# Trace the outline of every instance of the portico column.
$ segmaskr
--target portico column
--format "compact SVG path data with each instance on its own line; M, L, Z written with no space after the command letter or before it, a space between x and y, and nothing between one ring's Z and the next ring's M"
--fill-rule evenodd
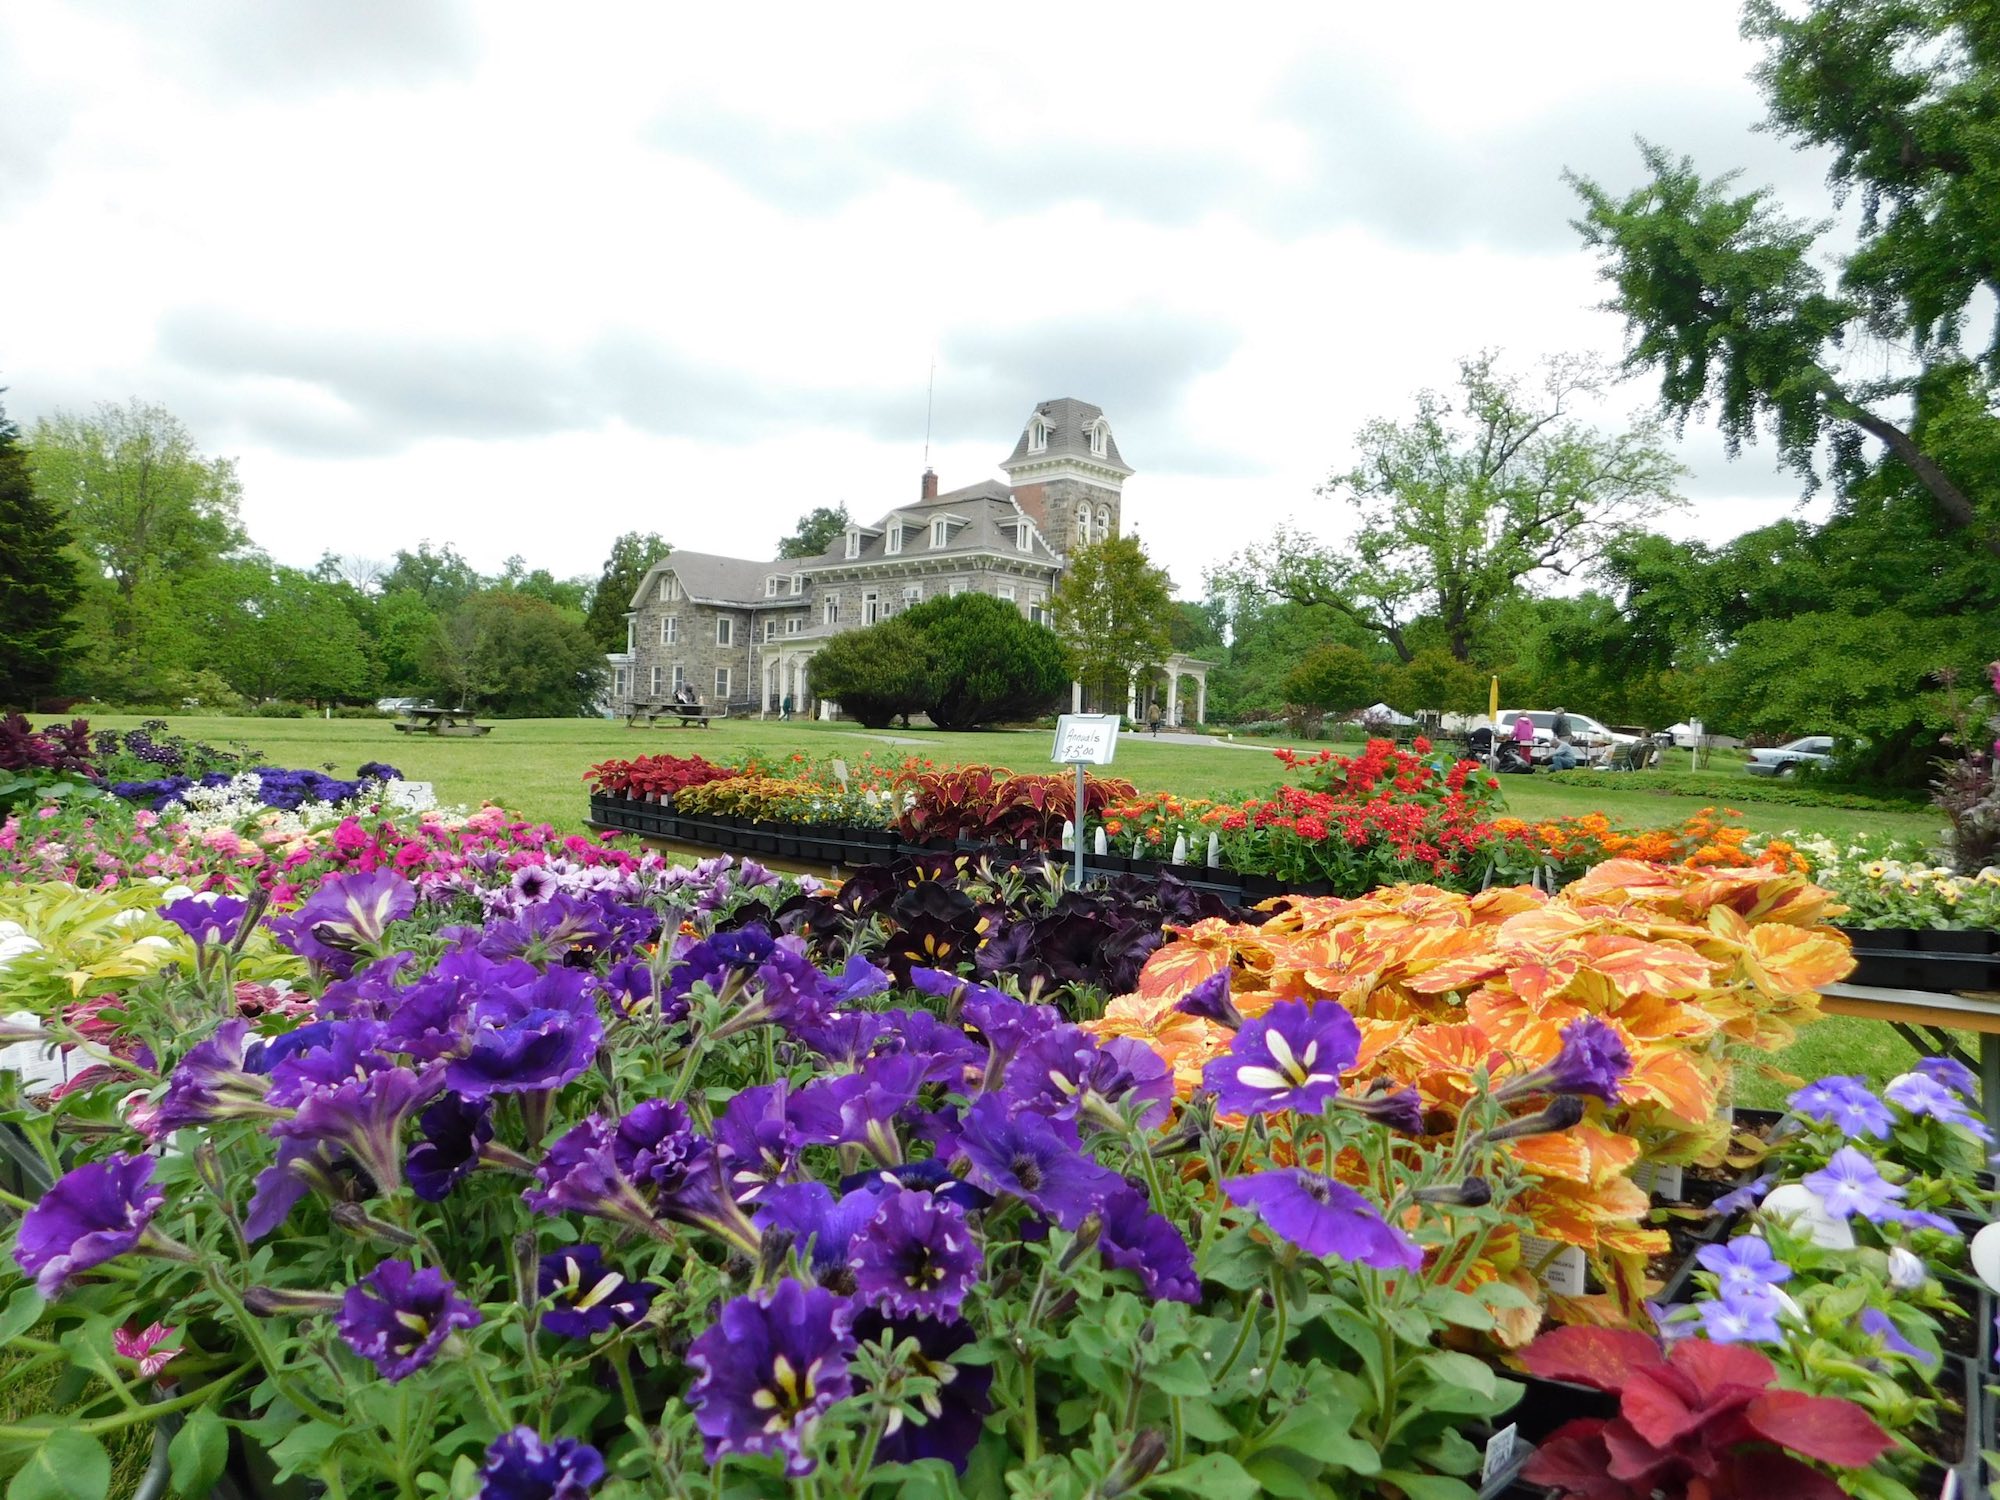
M1196 716L1198 725L1205 725L1206 721L1205 708L1206 683L1205 670L1196 674Z
M1170 728L1178 724L1178 689L1179 673L1177 669L1170 667L1168 677L1166 721Z
M1080 680L1072 680L1072 702L1071 713L1080 715L1083 711L1083 689Z
M1128 719L1136 720L1138 716L1137 699L1137 672L1128 679L1128 699L1126 715Z

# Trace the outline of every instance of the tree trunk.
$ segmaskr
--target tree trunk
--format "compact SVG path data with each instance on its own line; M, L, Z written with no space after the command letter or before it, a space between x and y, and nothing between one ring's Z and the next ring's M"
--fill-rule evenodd
M1947 521L1956 528L1967 530L1982 547L2000 557L2000 536L1983 524L1969 499L1908 434L1894 424L1838 396L1832 404L1837 415L1843 416L1883 442L1899 460L1906 465L1928 492Z

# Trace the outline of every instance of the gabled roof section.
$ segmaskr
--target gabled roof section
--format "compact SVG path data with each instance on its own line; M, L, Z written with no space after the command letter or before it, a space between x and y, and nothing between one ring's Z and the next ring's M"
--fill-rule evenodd
M1107 424L1103 454L1092 452L1088 435L1089 426L1105 417L1102 409L1093 404L1073 398L1058 398L1039 403L1024 425L1013 452L1002 464L1002 469L1055 458L1071 458L1121 470L1128 475L1133 472L1122 458ZM1046 446L1031 449L1030 434L1038 416L1048 427Z
M849 558L844 534L826 551L814 558L797 560L792 566L809 570L878 561L905 563L923 559L985 552L1030 559L1053 566L1059 561L1036 526L1029 551L1020 551L1014 528L1033 521L1016 503L1006 485L989 480L944 494L918 507L901 507L885 516L879 526L859 528L863 541L859 556ZM888 552L884 533L891 518L901 518L915 533L896 554ZM942 513L954 523L947 544L941 548L931 547L929 522Z
M694 601L745 605L764 600L766 577L772 573L798 571L809 559L796 559L758 561L676 550L648 571L634 595L630 608L638 610L655 595L660 577L670 572L677 576L686 595Z

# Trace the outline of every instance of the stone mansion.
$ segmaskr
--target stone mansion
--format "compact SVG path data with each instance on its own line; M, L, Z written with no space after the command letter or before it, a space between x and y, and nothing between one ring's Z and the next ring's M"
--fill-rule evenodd
M1130 476L1102 410L1087 402L1066 398L1042 402L1031 412L1010 455L1000 465L1007 481L988 480L940 494L935 472L924 471L919 497L868 525L854 524L819 557L763 561L675 550L646 573L630 604L627 650L610 655L613 713L670 701L684 684L708 708L737 715L778 713L787 699L801 716L821 710L811 685L810 658L833 634L871 625L928 598L976 590L1013 603L1029 618L1045 622L1049 597L1070 549L1120 533L1123 480ZM1181 675L1197 678L1196 716L1205 708L1205 663L1168 662L1166 696L1177 703Z

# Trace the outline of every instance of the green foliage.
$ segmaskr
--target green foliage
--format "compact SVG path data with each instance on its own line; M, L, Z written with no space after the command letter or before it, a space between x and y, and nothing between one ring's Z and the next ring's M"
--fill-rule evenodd
M1281 689L1287 674L1320 644L1337 643L1357 647L1380 659L1388 655L1385 647L1347 617L1326 606L1275 601L1252 588L1213 592L1206 608L1227 618L1231 641L1221 665L1209 675L1209 716L1212 722L1278 721L1285 707Z
M425 664L439 629L439 616L421 593L407 588L386 594L374 603L370 628L373 650L381 670L381 686L392 696L410 696L427 686Z
M1115 713L1126 703L1128 685L1136 671L1159 664L1172 649L1172 625L1178 614L1168 573L1151 563L1137 534L1127 533L1074 549L1050 599L1051 616L1072 657L1077 678L1099 695L1099 706Z
M1344 714L1369 706L1380 697L1383 684L1382 670L1363 652L1349 645L1330 644L1314 649L1285 678L1282 691L1288 703L1325 712Z
M581 623L545 601L513 590L489 590L470 596L439 623L425 661L430 686L442 705L463 706L500 717L567 717L592 713L603 691L606 663Z
M1359 516L1353 536L1334 546L1286 529L1211 573L1211 587L1249 587L1300 603L1321 604L1346 616L1408 661L1420 647L1411 630L1421 620L1433 621L1451 655L1468 661L1475 636L1499 606L1539 580L1575 574L1593 566L1612 544L1637 532L1644 521L1679 503L1673 489L1683 471L1663 445L1658 423L1641 419L1619 432L1602 432L1577 419L1574 409L1605 394L1609 378L1590 361L1565 355L1545 361L1538 391L1499 371L1495 355L1483 354L1461 362L1457 397L1429 390L1418 393L1416 417L1404 425L1380 418L1365 424L1355 439L1361 460L1351 472L1334 475L1318 492Z
M1489 696L1489 675L1439 648L1424 648L1388 674L1390 705L1410 715L1424 710L1445 713L1483 713Z
M870 728L879 728L921 710L929 697L932 661L929 645L906 615L885 620L872 627L834 635L812 658L811 673L814 692L839 703L842 710Z
M1173 652L1219 660L1226 651L1224 629L1228 622L1226 606L1219 600L1193 601L1175 601L1169 623L1170 646Z
M558 579L546 568L530 569L524 558L517 554L506 559L495 586L536 598L582 620L591 602L594 586L593 580L586 576Z
M323 701L371 695L378 677L363 631L347 601L355 592L348 584L320 582L308 574L255 559L222 564L182 583L173 602L201 644L201 656L238 693L254 701L275 698Z
M477 571L449 544L434 552L428 540L421 542L415 552L400 550L396 553L392 565L380 580L383 596L406 590L416 593L431 610L443 617L485 585Z
M1610 778L1619 792L1647 792L1663 796L1696 797L1720 804L1761 803L1810 808L1834 807L1890 812L1917 811L1926 805L1917 795L1851 790L1831 785L1821 776L1782 779L1753 777L1740 770L1733 773L1681 773L1654 771L1612 777L1612 773L1581 769L1547 774L1548 784L1581 789L1603 786Z
M778 543L777 557L781 559L813 558L823 554L843 535L852 523L847 507L844 503L834 507L818 507L801 516L793 533Z
M623 652L627 646L626 615L648 570L668 555L671 547L656 533L624 532L614 540L591 596L586 628L594 642L605 652Z
M982 724L1032 719L1054 707L1072 676L1071 654L1053 630L1025 619L1014 604L982 593L936 597L908 609L900 617L925 641L930 663L930 688L924 707L932 722L942 729L970 729Z
M15 429L0 410L0 707L28 708L54 691L76 625L70 616L82 593L62 514L35 490L25 451L17 444Z

